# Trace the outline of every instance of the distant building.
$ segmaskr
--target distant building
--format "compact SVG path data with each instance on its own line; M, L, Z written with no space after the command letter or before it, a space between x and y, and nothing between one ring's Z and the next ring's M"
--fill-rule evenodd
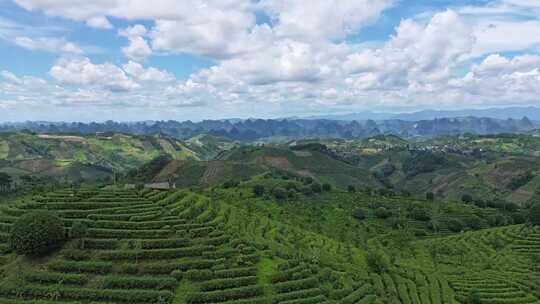
M145 188L159 190L168 190L177 188L175 183L167 182L160 182L158 183L148 183L144 185Z

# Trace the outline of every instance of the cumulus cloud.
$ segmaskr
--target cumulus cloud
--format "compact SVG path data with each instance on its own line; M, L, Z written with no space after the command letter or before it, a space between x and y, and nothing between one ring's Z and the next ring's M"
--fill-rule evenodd
M129 41L129 46L122 48L122 51L126 57L132 60L139 61L143 61L149 56L153 53L150 47L147 42L144 38L147 34L147 29L142 25L139 24L120 30L118 35L126 37Z
M87 58L78 58L70 59L62 58L50 69L49 74L58 81L63 84L80 85L99 85L107 88L113 91L127 91L137 89L140 85L128 77L124 71L115 65L109 63L101 64L94 64Z
M389 89L407 86L413 82L436 82L451 78L451 69L467 58L474 43L474 38L455 12L451 10L433 15L431 20L426 25L410 20L403 20L396 30L396 34L383 48L372 50L367 50L349 55L343 65L344 70L349 73L346 83L361 89Z
M308 6L304 0L262 0L260 6L269 12L273 18L277 21L276 32L279 36L290 37L294 37L301 40L308 39L324 39L343 38L345 35L357 32L361 27L378 18L382 11L390 7L394 1L390 0L381 0L377 1L367 0L344 0L338 1L316 0L310 1Z
M140 37L136 37L129 40L129 45L121 49L124 55L130 59L137 61L142 61L152 54L152 51L149 46L147 42L144 38Z
M48 72L63 89L54 93L65 101L108 99L112 98L137 105L170 104L181 106L213 105L217 109L244 109L247 103L316 112L329 106L345 109L409 107L413 108L437 106L442 107L530 103L538 96L540 60L538 55L503 56L508 51L530 52L540 46L539 6L532 1L516 0L494 0L485 5L470 6L434 12L403 19L386 41L357 43L351 37L358 39L362 29L379 18L384 10L400 3L393 0L346 0L336 1L314 0L309 3L299 0L225 0L217 1L187 0L178 5L178 0L106 0L86 1L14 0L23 8L82 22L93 28L110 29L112 17L126 21L129 26L117 32L127 43L121 50L129 62L119 65L109 63L95 64L88 58L61 58ZM179 82L171 73L148 66L145 59L153 55L187 54L210 58L212 66L198 70L184 80ZM30 48L77 54L77 50L59 42L48 44L30 36L30 40L17 42ZM4 73L0 77L13 86L20 77ZM116 96L121 91L123 98Z
M33 50L41 50L49 52L58 53L84 54L84 52L79 46L71 42L66 41L63 39L54 38L46 37L35 38L25 37L16 37L14 41L18 46L28 49Z
M87 20L86 23L88 26L93 28L100 29L112 29L113 27L112 25L106 17L102 16L95 16L97 17L92 17Z
M137 79L142 81L155 82L170 82L175 80L174 76L166 71L162 71L153 67L145 68L140 64L134 61L130 61L123 66L124 71L129 75Z

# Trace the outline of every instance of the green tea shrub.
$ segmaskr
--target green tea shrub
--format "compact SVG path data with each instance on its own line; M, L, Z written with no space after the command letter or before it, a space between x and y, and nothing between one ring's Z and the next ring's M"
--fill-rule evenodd
M61 246L65 240L65 231L61 220L54 213L47 211L34 211L20 217L13 225L8 241L10 248L19 254L32 256L41 255Z

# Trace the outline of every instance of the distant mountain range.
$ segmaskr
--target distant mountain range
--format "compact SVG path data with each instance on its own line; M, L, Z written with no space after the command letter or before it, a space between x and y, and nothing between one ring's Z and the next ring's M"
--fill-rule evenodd
M472 117L461 117L459 118L442 118L415 121L400 119L354 121L321 119L270 119L226 120L207 120L199 122L158 121L125 123L109 121L102 123L67 123L29 122L0 125L0 132L18 131L26 129L38 133L90 134L111 132L141 135L162 135L179 139L187 139L202 134L207 134L242 141L304 139L302 138L361 138L384 134L394 134L405 138L416 137L431 137L443 135L453 135L466 133L479 134L510 133L519 133L531 131L540 127L540 122L531 121L528 117L503 119Z
M534 107L509 107L505 108L471 109L445 111L433 110L426 110L409 113L368 112L344 114L315 116L307 117L307 119L319 119L342 120L349 121L356 120L363 121L371 119L372 120L385 120L396 119L409 121L428 120L439 118L474 117L481 117L499 119L520 119L525 116L532 120L540 120L540 108Z

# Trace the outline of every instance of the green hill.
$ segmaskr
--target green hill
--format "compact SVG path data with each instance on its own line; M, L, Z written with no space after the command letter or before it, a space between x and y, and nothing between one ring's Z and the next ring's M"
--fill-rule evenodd
M121 134L105 134L78 136L80 135L55 135L23 133L2 133L0 137L0 171L15 176L31 175L41 177L66 177L72 180L83 180L102 179L114 172L124 172L138 167L161 155L165 155L173 159L180 159L202 160L211 159L222 151L233 147L234 143L229 141L209 136L203 136L186 141L154 136L140 136Z
M537 156L540 150L540 138L532 135L502 135L442 137L423 141L405 141L392 136L378 136L373 138L360 140L330 140L322 141L344 161L364 170L368 170L377 180L394 192L410 193L418 197L424 197L427 192L433 192L439 199L454 200L461 200L464 195L469 195L481 204L496 200L505 200L520 204L529 203L535 200L538 190L538 178L540 171L540 160Z
M350 183L364 187L376 187L380 185L366 170L362 170L322 151L306 149L291 149L281 146L241 146L221 153L218 159L210 161L172 160L155 174L142 174L146 176L152 176L151 180L158 182L173 179L178 187L197 186L211 186L233 180L237 181L245 180L257 175L272 172L279 172L293 176L310 177L326 183L330 183L345 189Z

